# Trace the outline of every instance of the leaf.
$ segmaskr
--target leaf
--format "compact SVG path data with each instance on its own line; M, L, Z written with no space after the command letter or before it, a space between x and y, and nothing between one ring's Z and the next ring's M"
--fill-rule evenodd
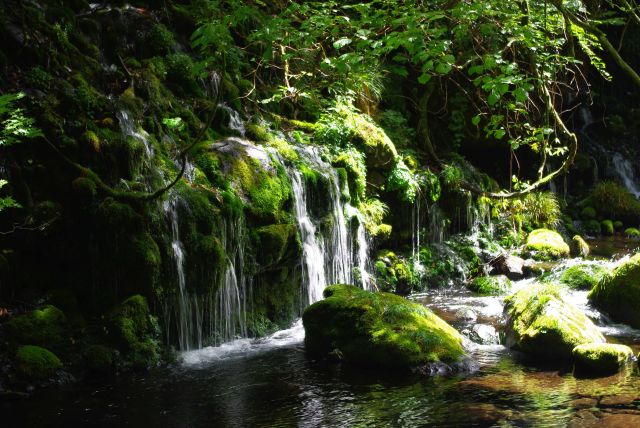
M517 102L521 102L521 103L525 102L528 98L528 93L524 88L520 87L513 91L513 94Z
M481 120L481 119L480 115L477 115L473 117L471 121L473 125L478 126Z
M336 49L340 49L352 43L352 39L346 38L341 38L333 43L333 47Z

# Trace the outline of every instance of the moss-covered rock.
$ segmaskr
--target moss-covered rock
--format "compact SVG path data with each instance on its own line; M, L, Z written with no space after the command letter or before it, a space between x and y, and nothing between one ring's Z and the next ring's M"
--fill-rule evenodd
M88 345L83 352L83 358L85 366L89 373L96 375L106 375L113 372L115 368L114 350L102 345Z
M610 374L615 373L634 358L632 349L624 345L604 343L592 343L580 345L575 347L572 352L576 370L580 372L602 374Z
M525 252L529 255L538 260L555 260L561 258L568 257L570 252L569 246L565 242L560 234L554 231L546 229L536 229L529 234L525 245Z
M613 224L615 231L622 231L624 228L624 224L623 222L618 220L619 221L614 221Z
M570 267L563 271L559 278L560 283L573 289L590 290L597 284L608 271L607 267L595 264L578 264Z
M314 304L305 310L303 320L306 334L305 347L309 354L317 356L325 356L331 353L338 353L345 361L356 364L402 370L438 362L451 363L460 361L464 355L461 335L444 321L422 306L395 295L386 293L372 293L350 285L334 285L326 288L324 292L325 299Z
M511 281L506 275L501 275L497 276L486 276L475 278L472 282L467 285L469 289L481 295L501 295L507 293L512 287Z
M589 320L585 314L565 300L557 286L550 284L538 284L523 289L505 299L505 313L507 317L506 330L506 346L531 354L548 358L565 359L571 358L573 348L579 345L589 343L604 343L605 339L594 324Z
M419 280L418 274L413 270L411 265L404 259L399 257L393 252L389 250L379 250L375 264L376 283L381 291L394 292L401 295L406 295L410 293Z
M570 251L571 252L571 256L576 257L584 257L588 256L590 252L590 248L586 241L579 235L575 235L572 239Z
M639 230L636 228L628 228L624 230L624 235L629 238L636 239L640 238L640 230Z
M609 236L613 235L615 230L614 227L613 222L610 220L603 220L601 223L601 231L603 235Z
M590 235L600 235L602 231L602 227L600 223L596 220L592 219L594 220L589 220L585 221L582 225L582 230L586 233Z
M596 215L597 215L596 211L593 207L590 206L584 207L581 212L581 218L584 220L590 220L595 219Z
M16 370L20 376L28 380L44 380L54 375L58 369L62 368L62 363L58 357L50 351L42 347L29 345L18 347L15 358L15 364Z
M615 321L626 323L636 328L640 328L640 252L614 269L612 273L604 276L600 282L595 286L589 295L589 300L600 309L606 311Z
M257 253L258 263L265 267L273 266L280 263L284 260L299 254L300 245L296 226L291 224L275 224L256 229L256 248L260 248Z
M63 312L54 306L47 305L40 309L37 309L28 313L14 317L7 322L6 328L10 338L18 344L26 344L44 346L48 347L59 345L64 337L64 331L67 324L67 320Z
M147 368L156 364L159 360L158 327L157 322L151 314L146 299L142 296L136 295L127 299L108 316L108 327L109 333L117 347L123 354L125 360L135 369Z

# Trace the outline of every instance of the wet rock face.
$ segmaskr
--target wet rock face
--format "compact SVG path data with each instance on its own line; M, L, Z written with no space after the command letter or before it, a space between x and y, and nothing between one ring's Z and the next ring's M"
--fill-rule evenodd
M589 295L589 299L596 307L607 312L611 318L616 321L628 324L635 328L640 328L640 252L619 266L609 275L605 275L603 279L595 286Z
M444 321L423 306L398 296L386 293L372 293L350 285L335 285L326 288L324 293L325 299L314 304L305 311L303 318L305 330L305 346L308 354L318 357L337 355L346 362L366 366L373 366L405 371L412 370L422 373L432 374L464 370L472 365L464 362L464 352L462 346L462 336Z
M506 330L506 346L531 354L556 359L571 359L574 346L591 343L604 343L605 339L594 324L590 321L584 313L565 300L557 287L550 284L539 284L523 289L506 299L505 313L507 317Z
M615 373L628 363L633 361L634 357L632 349L624 345L600 343L595 343L591 344L578 345L572 352L576 370L581 373L608 374Z

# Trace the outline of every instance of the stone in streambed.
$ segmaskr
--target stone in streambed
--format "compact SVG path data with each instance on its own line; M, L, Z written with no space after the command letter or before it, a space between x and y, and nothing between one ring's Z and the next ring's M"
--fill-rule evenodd
M535 229L528 235L524 250L526 254L537 260L555 260L568 257L570 253L570 248L559 233L546 229Z
M503 275L498 276L480 277L474 279L468 286L469 289L474 292L484 296L499 295L503 295L510 291L512 284L508 277Z
M580 372L602 374L610 374L615 373L621 369L626 364L634 359L633 351L628 346L616 344L598 343L582 344L574 348L572 352L576 370Z
M505 312L507 316L506 331L506 345L530 354L555 359L570 359L574 348L579 345L590 343L604 343L605 339L590 319L581 311L565 300L557 286L550 284L538 284L523 289L505 299Z
M393 294L368 292L351 285L332 285L323 290L325 299L312 305L305 310L303 317L306 350L312 356L325 357L331 354L340 356L344 361L359 365L380 367L399 370L414 370L425 373L436 373L442 371L444 366L457 370L465 355L462 346L462 337L456 330L423 306Z
M615 321L628 324L635 328L640 328L640 252L614 269L612 273L604 276L600 282L593 289L589 295L589 299L595 306L604 311Z

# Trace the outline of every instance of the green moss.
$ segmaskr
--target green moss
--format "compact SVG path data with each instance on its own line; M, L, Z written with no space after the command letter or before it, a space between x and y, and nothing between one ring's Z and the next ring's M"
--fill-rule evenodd
M157 338L159 332L157 321L151 315L145 298L138 294L127 299L108 316L108 329L111 337L118 348L123 354L126 361L134 368L145 368L157 364L159 357L159 346Z
M265 267L273 266L282 263L284 259L299 254L300 244L297 239L297 229L295 225L289 224L275 224L262 227L256 230L257 239L256 246L259 250L257 255L259 264Z
M565 243L561 235L554 231L546 229L536 229L529 234L525 245L525 252L532 256L535 260L554 260L559 258L568 257L570 252L569 246Z
M596 211L593 207L590 206L584 207L581 212L581 218L584 220L590 220L595 219L596 215L597 215Z
M595 264L578 264L570 267L563 272L562 273L559 278L560 283L573 289L590 290L599 282L608 271L605 267Z
M640 230L639 230L636 228L628 228L624 230L624 235L629 238L640 238Z
M640 328L640 286L640 253L635 255L615 268L610 275L605 275L589 294L589 299L596 307L607 312L611 318L616 321L626 323L636 328Z
M512 285L510 280L506 276L502 275L498 276L487 276L475 278L468 286L468 288L478 294L486 296L491 295L501 295L506 293L510 290Z
M602 230L601 224L596 220L588 220L583 223L582 227L585 232L592 235L600 235L600 234Z
M106 375L112 373L115 369L115 365L114 350L105 346L99 345L89 345L84 349L83 354L84 363L87 370L91 373L97 375Z
M144 103L141 99L137 97L133 88L134 87L129 87L122 93L119 99L119 103L122 108L129 111L135 116L142 111L144 107Z
M541 357L567 359L571 357L573 348L578 345L589 343L604 343L605 339L595 326L585 314L565 300L557 286L550 284L538 284L523 289L505 299L505 312L507 316L506 335L506 342L507 346Z
M83 142L92 148L95 152L99 152L100 150L100 140L98 136L97 136L95 132L89 130L84 133L82 138Z
M585 257L589 255L590 251L590 247L582 237L576 234L572 239L571 246L571 255L575 257Z
M606 375L618 372L623 366L633 360L634 355L632 350L628 346L615 344L601 343L582 344L574 348L573 355L576 370L582 372L587 372Z
M62 368L62 363L58 357L47 349L37 346L28 345L18 348L15 358L16 368L19 375L29 380L43 380L53 376L58 369Z
M85 177L77 177L72 183L72 187L75 193L79 195L82 199L86 200L90 200L94 198L97 193L97 187L96 183L92 180Z
M605 181L598 184L594 189L591 195L591 199L594 205L598 207L598 211L602 215L615 220L621 220L629 224L636 224L640 222L640 202L623 186L617 183L609 181Z
M422 306L395 295L386 293L373 293L348 285L334 285L326 288L324 292L325 299L312 305L305 310L303 317L306 351L313 355L324 356L337 350L345 361L356 364L403 370L418 366L436 362L457 362L465 355L461 343L462 339L459 333L444 321Z
M7 331L12 340L19 344L27 344L43 346L50 346L59 345L64 337L64 333L67 323L64 313L54 306L47 305L40 309L37 309L28 313L11 318L6 324Z
M258 142L268 142L273 138L266 127L259 124L254 123L250 123L246 125L246 133L247 137L253 141Z
M614 221L613 224L615 231L622 231L624 228L624 224L623 222L618 220L619 221Z
M602 234L607 235L605 236L610 236L614 234L614 226L612 221L610 220L603 220L601 223L601 228Z
M175 43L174 35L167 27L162 24L155 24L152 28L149 35L149 44L154 53L161 54L165 54L171 51Z

